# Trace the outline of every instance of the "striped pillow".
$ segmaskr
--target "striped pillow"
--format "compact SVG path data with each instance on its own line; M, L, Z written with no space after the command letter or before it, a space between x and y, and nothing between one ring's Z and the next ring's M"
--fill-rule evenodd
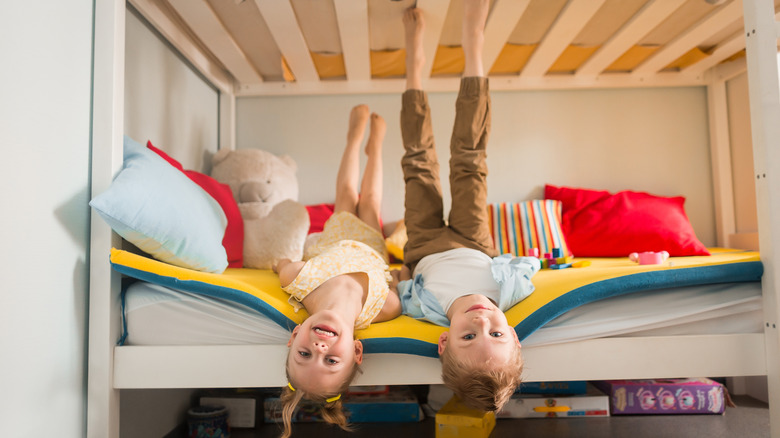
M501 203L488 205L488 213L491 231L496 249L502 254L509 253L515 256L528 255L528 248L539 248L539 257L551 252L553 248L561 248L563 256L571 256L565 241L561 225L562 205L560 201L554 200L532 200L518 203Z

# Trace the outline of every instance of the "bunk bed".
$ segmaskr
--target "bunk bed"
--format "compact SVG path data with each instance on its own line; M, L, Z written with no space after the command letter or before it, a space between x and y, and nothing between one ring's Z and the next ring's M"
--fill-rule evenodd
M780 92L778 88L776 4L771 0L639 0L632 2L577 0L545 2L529 0L494 0L486 28L485 65L491 65L492 90L534 89L707 86L718 246L736 246L733 193L730 178L725 81L739 73L748 72L759 233L757 237L762 263L763 333L677 335L606 337L524 348L525 362L545 365L529 368L525 378L532 381L697 376L768 376L772 436L780 436L780 340L778 336L778 260L773 252L780 247L780 199L769 195L779 189L774 171L780 169L777 145L780 140ZM381 72L372 61L373 57L398 56L400 12L414 1L366 0L303 1L129 0L131 4L220 92L220 148L235 148L236 97L248 96L400 92L404 81L393 68ZM121 275L107 258L111 248L122 248L121 238L95 213L91 225L88 405L88 437L119 437L120 388L280 387L286 383L282 367L264 365L284 363L287 348L283 345L242 345L116 346L122 330ZM106 190L122 164L125 1L96 2L92 174L92 197ZM359 384L420 384L440 382L438 359L421 355L382 353L367 355ZM458 45L455 36L458 0L416 0L427 16L427 52ZM455 91L458 78L432 55L428 60L428 88L433 91ZM335 31L330 38L312 32L315 24ZM396 373L400 362L416 373ZM267 44L253 47L248 41L263 41ZM570 367L571 357L577 357L578 367ZM536 37L517 29L536 31ZM653 360L663 355L674 360Z

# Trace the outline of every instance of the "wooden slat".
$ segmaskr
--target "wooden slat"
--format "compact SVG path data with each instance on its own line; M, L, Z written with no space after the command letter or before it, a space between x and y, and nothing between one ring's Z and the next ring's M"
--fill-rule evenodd
M333 0L337 16L340 37L346 72L347 80L362 81L370 80L370 64L369 30L368 21L368 0Z
M497 0L494 4L487 22L484 34L483 59L483 63L485 71L489 71L503 48L515 27L530 3L530 0Z
M570 0L529 60L520 74L521 77L535 77L544 76L549 69L574 39L603 4L606 0Z
M634 70L633 74L637 76L646 76L657 72L720 30L737 20L741 16L742 6L742 0L733 0L732 2L716 10L667 44Z
M424 41L424 50L426 62L423 68L423 80L429 78L431 73L436 51L439 43L442 30L449 6L451 0L418 0L416 6L422 10L425 22Z
M230 72L240 84L252 84L264 82L262 78L224 26L206 0L167 0L176 11L187 23L191 29L211 52Z
M731 159L731 145L729 131L728 106L725 80L717 80L708 85L708 106L711 160L713 176L713 187L715 206L715 218L717 245L723 247L728 247L728 236L736 232L734 205L734 200Z
M221 91L229 93L234 92L234 84L232 75L225 71L223 67L212 61L197 44L193 42L189 35L182 30L178 23L174 22L165 10L163 10L158 2L153 0L129 0L130 4L138 10L172 46L178 50L202 75Z
M576 77L572 75L550 75L542 77L523 78L515 75L507 76L494 76L490 78L490 88L494 91L527 90L592 89L628 88L643 87L676 87L703 86L707 84L704 78L673 72L669 73L659 73L649 78L638 78L626 73L613 73L596 77ZM269 96L359 94L403 93L406 82L402 79L382 79L367 81L322 81L318 83L298 83L266 82L260 85L243 87L238 91L237 96ZM456 77L430 78L425 85L425 89L430 92L457 92L461 80Z
M717 65L729 57L744 49L746 44L745 31L741 30L719 44L712 52L710 56L682 70L688 74L701 74L710 68ZM775 21L780 20L780 13L775 13Z
M601 73L617 59L644 37L649 32L676 10L687 0L652 0L639 11L589 59L577 70L576 75L583 76L594 76Z
M707 58L705 58L681 70L688 74L697 75L701 74L710 68L716 65L745 48L745 36L743 31L739 31L723 42L717 45Z
M529 381L665 378L706 375L714 377L727 376L762 375L767 371L762 334L644 337L605 338L534 347L524 347L525 370L524 377ZM222 345L218 346L117 346L114 351L114 385L119 389L162 388L263 387L281 387L287 383L283 366L288 349L285 345ZM355 380L356 385L441 384L441 365L438 359L404 354L365 354L362 373ZM577 357L577 367L571 364L571 357Z
M297 21L294 10L289 0L254 0L260 11L280 50L297 81L302 82L319 82L319 77L313 62L306 43Z

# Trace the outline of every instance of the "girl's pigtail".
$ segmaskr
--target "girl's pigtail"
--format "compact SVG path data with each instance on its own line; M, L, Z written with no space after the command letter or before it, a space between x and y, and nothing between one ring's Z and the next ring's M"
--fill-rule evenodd
M282 390L280 397L282 404L282 417L284 428L281 438L289 438L292 433L292 416L303 395L300 391L294 391L287 387Z
M352 431L352 427L348 424L346 416L344 412L342 399L341 398L337 400L323 405L321 412L324 420L327 422L338 426L345 431Z

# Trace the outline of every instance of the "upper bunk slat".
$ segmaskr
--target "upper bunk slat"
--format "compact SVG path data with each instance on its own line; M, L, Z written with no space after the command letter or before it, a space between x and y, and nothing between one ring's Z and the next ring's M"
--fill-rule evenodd
M571 0L565 7L543 40L520 73L521 77L544 76L553 64L577 35L605 2L605 0Z
M638 43L640 39L680 7L687 0L671 0L667 1L655 0L648 3L636 14L605 44L577 70L576 75L583 77L597 75L601 73L631 47Z
M404 90L402 11L413 4L422 9L426 20L426 89L433 91L457 91L457 72L433 66L439 56L458 56L459 13L463 0L325 0L310 4L307 0L236 0L215 4L214 0L129 0L138 10L219 89L241 95L396 93ZM497 68L491 75L492 88L499 90L706 85L708 71L745 53L741 0L710 1L702 0L632 0L628 3L609 0L493 0L486 27L484 60L487 67L509 62L510 68ZM390 53L394 64L389 75L378 70L377 60ZM447 65L458 65L456 58Z
M742 0L733 0L731 3L724 5L694 25L653 55L652 57L635 69L633 73L638 76L645 76L659 71L689 51L692 47L696 47L703 41L717 32L722 28L740 19L742 10Z

